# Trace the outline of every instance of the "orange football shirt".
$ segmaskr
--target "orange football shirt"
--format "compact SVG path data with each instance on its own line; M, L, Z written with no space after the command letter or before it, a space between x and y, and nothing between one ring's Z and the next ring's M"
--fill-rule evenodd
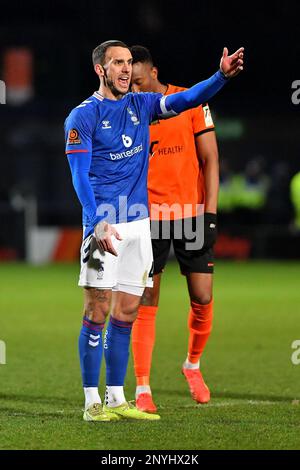
M148 191L151 220L170 220L195 216L197 212L197 204L204 204L204 181L201 163L198 159L195 143L195 136L214 129L214 124L211 117L209 106L205 104L196 108L186 111L175 117L165 120L153 122L150 126L150 155L148 179ZM182 91L186 89L168 84L166 95ZM174 210L170 211L169 206L173 206Z

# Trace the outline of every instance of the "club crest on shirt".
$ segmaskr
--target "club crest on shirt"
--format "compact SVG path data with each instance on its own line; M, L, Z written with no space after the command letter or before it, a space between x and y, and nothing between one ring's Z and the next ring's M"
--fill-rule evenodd
M135 125L139 125L140 123L136 115L130 108L131 107L127 107L127 110L131 118L131 120L134 124Z
M80 139L78 131L75 129L71 129L68 134L68 142L66 142L70 145L77 144L81 144L81 139Z

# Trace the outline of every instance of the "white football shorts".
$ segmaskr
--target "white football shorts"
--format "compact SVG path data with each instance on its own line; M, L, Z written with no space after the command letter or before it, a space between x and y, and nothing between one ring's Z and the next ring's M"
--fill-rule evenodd
M81 248L81 269L78 285L84 287L92 287L102 289L110 289L129 293L135 295L142 296L145 287L153 287L153 258L151 241L150 222L149 218L123 223L113 224L123 240L118 240L112 236L112 243L118 255L117 257L100 249L93 234L89 235L83 242Z

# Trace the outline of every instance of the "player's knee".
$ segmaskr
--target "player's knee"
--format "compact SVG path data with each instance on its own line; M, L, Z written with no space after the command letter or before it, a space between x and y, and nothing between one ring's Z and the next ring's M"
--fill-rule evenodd
M113 317L119 320L132 323L133 322L134 322L137 316L138 312L138 308L140 303L139 299L134 299L134 300L123 302L122 305L115 305L113 313Z
M84 311L84 315L86 316L92 321L97 322L95 323L100 323L104 322L109 312L109 304L108 306L101 304L97 303L97 301L92 301L92 300L86 303L85 302Z
M191 301L201 305L208 305L212 300L212 293L203 291L204 292L198 292L192 295L191 297Z
M123 315L129 316L133 318L134 320L137 315L139 304L140 302L136 300L132 300L134 301L129 302L124 306L122 306L122 311Z
M92 321L97 322L95 323L100 323L104 322L109 312L110 308L110 296L105 292L107 291L103 291L96 289L88 289L90 290L86 293L84 307L84 315L88 317Z

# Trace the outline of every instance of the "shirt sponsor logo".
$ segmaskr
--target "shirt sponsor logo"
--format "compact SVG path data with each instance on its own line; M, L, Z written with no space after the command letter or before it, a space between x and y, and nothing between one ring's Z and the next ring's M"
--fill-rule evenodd
M128 136L127 137L124 133L122 136L122 140L125 147L127 148L131 147L132 143L132 139Z
M184 151L184 146L182 145L174 145L176 146L169 147L165 147L158 149L157 153L159 156L168 155L172 155L176 154L181 153Z
M133 148L129 150L119 153L110 153L111 160L119 160L121 159L130 157L138 153L142 152L143 148L143 146L141 143L140 145Z

